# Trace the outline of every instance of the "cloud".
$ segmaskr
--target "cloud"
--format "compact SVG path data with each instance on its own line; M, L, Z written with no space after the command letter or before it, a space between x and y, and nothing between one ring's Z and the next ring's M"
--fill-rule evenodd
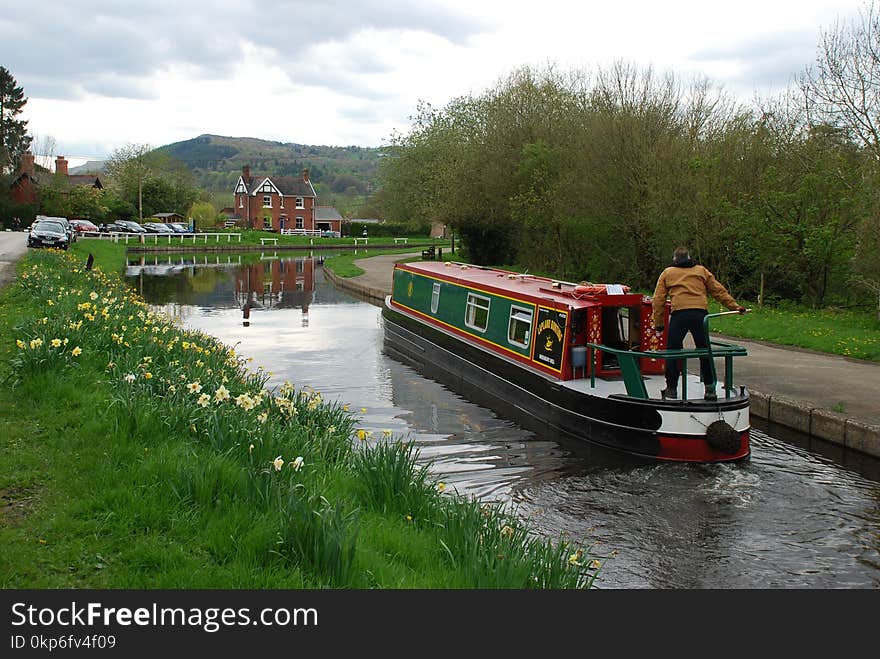
M402 31L423 33L459 46L490 26L461 10L430 2L413 3L409 0L369 0L353 3L342 0L317 0L268 3L244 0L206 3L187 0L88 1L76 4L65 0L45 0L33 3L12 3L0 20L0 58L21 83L36 84L28 93L50 94L49 98L68 98L77 94L141 99L151 94L146 82L138 83L137 79L156 79L166 70L186 68L199 78L224 79L242 66L248 46L257 48L294 83L301 77L314 79L325 63L314 58L315 53L332 50L335 73L325 84L340 84L358 93L351 76L387 72L393 65L380 55L391 34ZM372 35L372 44L364 43L363 35Z
M814 32L805 31L784 31L772 33L726 45L715 46L692 53L689 59L699 64L726 66L731 73L725 76L725 81L741 87L781 89L789 85L793 76L810 64L816 56L816 37Z

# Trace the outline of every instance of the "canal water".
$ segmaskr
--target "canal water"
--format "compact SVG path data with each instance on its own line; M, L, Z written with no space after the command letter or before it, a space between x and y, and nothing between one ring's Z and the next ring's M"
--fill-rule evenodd
M380 437L385 429L415 443L435 474L458 492L508 504L539 533L588 545L604 563L596 584L600 588L702 589L775 588L877 588L880 584L880 467L876 460L807 448L800 442L753 429L751 459L735 465L656 464L589 450L583 444L565 445L529 432L384 355L381 309L339 291L323 278L321 255L290 258L282 252L245 255L147 257L129 262L126 278L150 303L190 327L211 333L272 374L270 382L312 386L326 399L349 403L362 419L359 425Z

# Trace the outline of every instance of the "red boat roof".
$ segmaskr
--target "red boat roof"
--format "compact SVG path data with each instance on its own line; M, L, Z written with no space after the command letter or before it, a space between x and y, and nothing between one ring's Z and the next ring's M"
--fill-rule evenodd
M486 291L519 299L527 299L546 306L580 308L601 305L623 306L638 303L643 296L629 292L629 287L619 284L579 284L505 270L454 262L420 261L396 264L396 268Z

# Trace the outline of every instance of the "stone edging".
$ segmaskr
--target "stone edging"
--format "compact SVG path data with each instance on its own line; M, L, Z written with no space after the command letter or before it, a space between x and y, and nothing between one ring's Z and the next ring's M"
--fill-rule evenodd
M809 403L792 399L784 396L750 390L750 413L764 420L790 428L805 435L825 440L852 450L880 457L880 426L865 423L826 409L815 407Z

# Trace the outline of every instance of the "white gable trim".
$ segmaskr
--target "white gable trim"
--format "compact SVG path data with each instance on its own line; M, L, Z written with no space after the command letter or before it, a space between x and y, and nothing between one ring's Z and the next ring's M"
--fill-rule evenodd
M267 176L256 186L251 190L251 196L257 197L257 195L274 194L281 196L281 192ZM271 189L267 191L263 189L266 185Z
M247 188L243 180L243 177L240 176L234 190L234 194L244 194L247 192Z

